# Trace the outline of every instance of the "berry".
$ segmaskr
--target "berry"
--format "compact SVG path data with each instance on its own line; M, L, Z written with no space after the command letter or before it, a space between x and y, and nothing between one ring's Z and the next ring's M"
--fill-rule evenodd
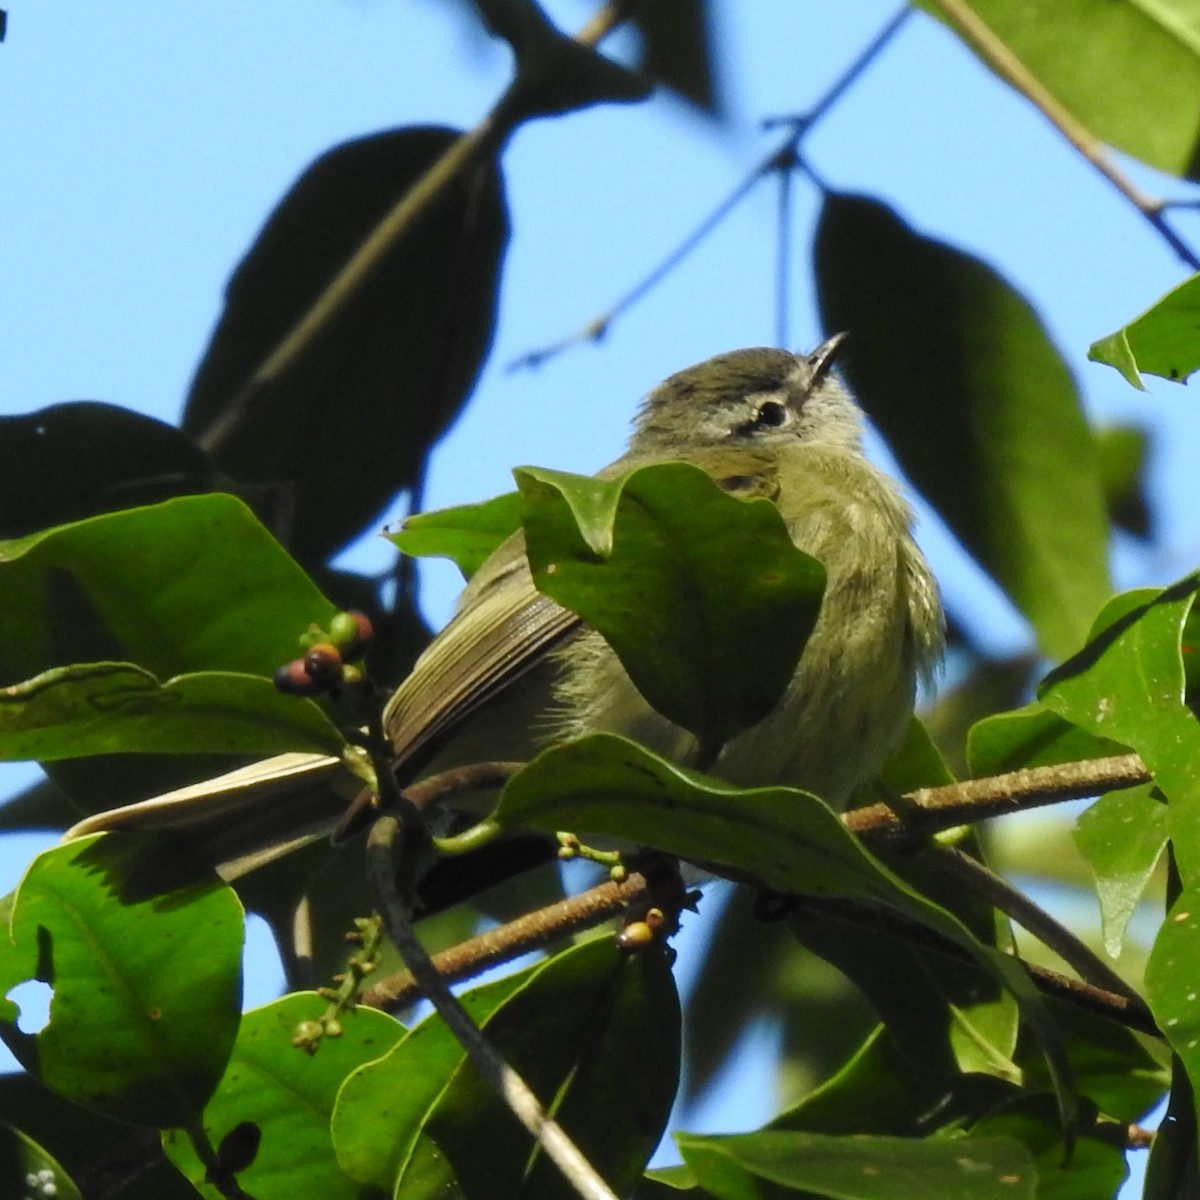
M303 659L303 666L312 681L321 687L329 688L339 686L342 680L343 670L342 657L337 647L328 642L319 642L309 648Z
M354 659L360 657L373 637L373 629L369 618L363 613L351 610L337 613L331 621L329 631L329 640L338 648L345 659Z
M297 658L279 667L275 672L274 681L276 688L283 693L302 696L316 695L322 689L308 673L304 660Z

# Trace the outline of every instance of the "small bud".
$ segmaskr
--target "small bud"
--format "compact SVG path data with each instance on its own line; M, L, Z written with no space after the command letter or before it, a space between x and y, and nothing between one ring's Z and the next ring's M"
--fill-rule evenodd
M292 1040L292 1046L304 1049L310 1053L315 1053L317 1046L324 1036L324 1027L320 1021L312 1020L307 1020L299 1023L295 1029Z

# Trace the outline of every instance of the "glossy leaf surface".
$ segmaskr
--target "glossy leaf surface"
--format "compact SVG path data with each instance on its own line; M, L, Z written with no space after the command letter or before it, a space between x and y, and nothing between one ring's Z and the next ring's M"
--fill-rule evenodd
M23 1065L56 1091L110 1116L160 1128L192 1122L220 1079L239 1024L243 913L235 894L204 866L189 862L180 848L155 838L103 835L60 846L37 857L16 893L7 937L0 939L0 993L33 978L53 987L49 1024L38 1034L23 1033L17 1026L18 1008L12 1001L0 1001L0 1034Z
M518 469L529 557L539 589L580 616L607 639L640 691L663 715L697 735L702 746L715 747L760 720L779 702L817 617L824 586L824 568L794 546L776 506L765 500L742 501L725 494L700 468L670 463L644 467L612 481L532 468Z
M361 1200L361 1190L338 1167L328 1126L339 1088L353 1069L387 1052L403 1033L403 1027L384 1013L363 1007L344 1015L342 1037L324 1039L313 1056L291 1044L298 1023L319 1018L329 1002L312 993L295 993L245 1015L227 1069L203 1114L204 1131L219 1153L239 1136L250 1142L247 1165L236 1173L239 1186L258 1200L294 1200L311 1195L334 1200ZM207 1200L222 1200L222 1193L205 1178L205 1169L183 1131L172 1130L164 1143L169 1157Z
M1200 367L1200 338L1196 335L1200 320L1200 275L1193 277L1169 292L1149 309L1121 329L1095 342L1089 350L1089 359L1115 367L1134 388L1145 390L1141 375L1145 373L1182 383Z

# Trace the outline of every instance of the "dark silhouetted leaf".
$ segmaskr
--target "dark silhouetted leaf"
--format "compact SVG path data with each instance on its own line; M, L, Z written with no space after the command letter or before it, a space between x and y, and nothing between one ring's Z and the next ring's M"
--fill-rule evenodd
M1043 652L1060 659L1077 648L1110 589L1107 567L1108 534L1095 441L1082 412L1074 381L1031 306L988 266L966 254L916 234L889 209L867 198L833 195L825 200L816 246L821 309L826 328L850 330L853 340L841 361L860 401L887 439L909 478L936 508L969 551L1010 596L1034 626Z
M376 269L289 370L257 391L243 393L255 373L381 220L460 135L452 129L416 127L391 131L341 145L318 159L280 202L229 283L224 312L192 385L182 423L255 504L302 560L322 560L362 530L396 493L420 481L425 455L468 396L492 340L499 272L509 232L498 170L490 164L455 182L416 225L384 254Z
M715 77L717 65L713 57L713 16L709 0L642 0L633 11L633 21L643 38L642 69L653 78L671 88L711 115L720 116L721 98Z
M1107 509L1114 525L1143 540L1151 540L1154 535L1154 519L1146 494L1146 470L1151 438L1146 429L1130 425L1105 426L1098 433L1102 481Z
M638 101L650 93L650 83L602 55L588 45L560 32L549 20L535 0L473 0L489 29L509 43L515 54L517 71L515 81L501 104L502 119L512 120L559 115L598 103Z
M114 405L97 402L72 402L54 405L23 416L0 417L0 537L11 538L98 514L153 503L179 495L212 490L216 483L208 459L187 434L164 422Z

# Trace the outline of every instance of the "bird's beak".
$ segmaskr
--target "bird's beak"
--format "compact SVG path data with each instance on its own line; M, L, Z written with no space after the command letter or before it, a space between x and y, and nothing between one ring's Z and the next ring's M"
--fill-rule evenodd
M829 337L807 356L807 363L812 373L810 386L816 387L834 365L842 347L850 335L845 332L839 332Z

